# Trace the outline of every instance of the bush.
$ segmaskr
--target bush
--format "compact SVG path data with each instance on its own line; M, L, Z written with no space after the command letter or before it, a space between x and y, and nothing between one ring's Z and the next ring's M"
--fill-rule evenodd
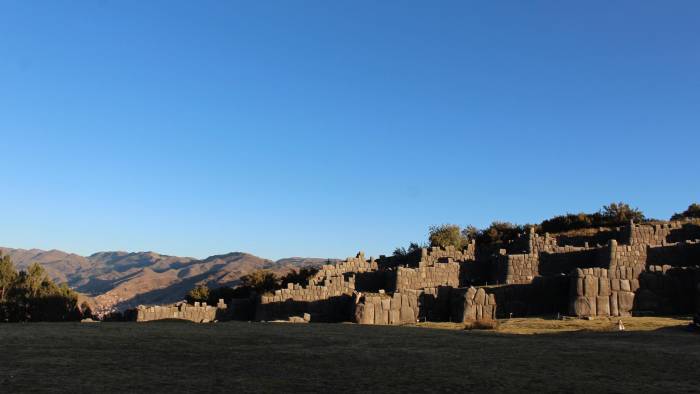
M288 273L280 279L280 285L283 289L285 287L290 283L297 283L305 286L308 285L309 279L313 277L317 272L318 274L319 269L315 267L304 267L297 270L291 269L289 273Z
M693 203L683 212L674 214L671 218L671 220L678 220L694 218L700 218L700 204L694 203Z
M627 224L630 220L634 220L636 222L641 222L645 221L645 216L638 208L632 208L627 204L623 202L613 203L603 207L601 213L606 224L614 226Z
M405 257L419 249L429 246L427 245L419 245L419 244L415 242L411 242L408 248L401 247L397 247L393 252L393 256L398 257Z
M569 214L558 216L545 220L540 224L539 229L543 232L556 233L587 228L599 227L603 225L603 216L599 213L590 214L582 213L576 214Z
M259 294L263 294L274 290L278 288L278 284L279 282L277 276L272 272L265 270L256 270L249 274L241 277L242 286L248 287Z
M188 303L192 304L195 302L208 302L210 294L210 290L208 286L204 285L198 285L193 289L188 292L185 298Z
M519 225L515 225L509 222L504 222L494 221L489 227L483 230L479 231L476 237L479 244L488 245L500 244L516 238L517 235L525 231L525 226Z
M605 206L598 212L590 214L582 213L561 215L545 220L538 226L538 230L542 232L557 233L581 229L601 227L615 227L628 224L631 219L638 223L646 221L645 215L638 208L632 208L627 204L623 202L609 204Z
M436 247L434 246L442 247L453 246L458 249L463 249L469 244L469 239L464 235L460 226L449 224L444 224L439 226L431 226L429 230L429 238L430 246Z

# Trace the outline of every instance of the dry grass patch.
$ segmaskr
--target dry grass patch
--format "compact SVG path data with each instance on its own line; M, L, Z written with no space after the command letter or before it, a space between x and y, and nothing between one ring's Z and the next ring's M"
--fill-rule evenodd
M598 318L593 320L575 319L566 319L562 320L539 318L524 318L506 319L502 320L498 332L510 334L537 334L563 332L578 331L591 331L595 332L618 331L618 320L622 319L626 331L647 331L670 327L679 327L686 326L691 320L690 318L680 317L628 317L616 318Z
M538 317L503 319L495 321L483 321L462 323L442 322L424 322L416 324L417 327L434 329L457 330L486 330L503 334L538 334L581 331L596 332L612 332L618 330L618 318L600 318L592 320L569 318L562 320ZM626 331L648 331L671 327L685 327L693 320L688 317L623 317L622 319Z

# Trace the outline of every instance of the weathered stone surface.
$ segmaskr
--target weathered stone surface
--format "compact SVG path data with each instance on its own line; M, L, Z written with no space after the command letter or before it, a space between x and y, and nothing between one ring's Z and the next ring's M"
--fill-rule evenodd
M598 295L598 279L591 275L590 276L586 276L584 279L584 295L588 297L594 297Z
M631 289L630 281L626 279L624 279L620 281L620 290L628 292L632 290Z
M597 298L596 309L597 316L610 316L610 304L609 297L607 296L598 296Z
M483 288L479 288L476 293L474 301L476 304L481 305L485 304L486 298L486 294L484 289Z
M384 325L388 324L388 317L384 312L381 301L374 304L374 323L378 325Z
M576 270L581 272L581 276L580 277L576 279L576 295L579 296L583 296L585 295L584 290L584 282L582 270L578 269Z
M495 296L494 294L489 294L488 297L488 305L491 305L495 307L493 309L495 310L496 301Z
M580 317L588 316L592 316L592 309L588 297L578 296L580 297L576 297L572 305L571 312L573 314Z
M614 291L619 291L620 289L620 279L612 279L611 282L611 290Z
M362 319L359 324L374 324L375 322L374 318L375 314L373 305L369 304L364 306L364 312L362 315Z
M597 296L586 296L587 301L590 306L590 315L592 316L596 316L597 314Z
M609 297L611 293L610 284L610 280L606 277L600 277L599 280L599 288L598 295L601 296Z
M382 309L387 310L393 309L391 307L391 299L387 298L383 298L381 302L382 306Z
M476 305L472 304L468 304L465 306L464 321L475 320L477 319L477 312Z
M477 289L473 287L469 287L467 290L465 297L467 301L467 302L471 303L474 299L476 295Z
M617 292L612 292L611 296L609 297L610 303L610 312L611 316L619 316L618 303L618 296Z
M400 316L400 311L398 310L391 309L388 314L388 318L389 324L393 325L397 325L401 323Z
M634 297L635 297L634 293L626 291L619 291L618 294L618 308L619 314L623 316L630 314L633 308L634 302Z
M630 282L630 290L633 292L635 292L640 288L640 284L638 279L631 279Z
M400 319L402 323L415 323L416 321L416 317L415 317L413 309L408 306L406 303L405 307L403 304L400 310Z

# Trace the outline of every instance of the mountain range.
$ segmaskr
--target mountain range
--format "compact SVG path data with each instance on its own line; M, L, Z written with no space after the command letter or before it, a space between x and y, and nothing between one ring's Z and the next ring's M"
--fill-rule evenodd
M16 249L0 247L2 254L9 255L17 268L21 270L35 262L43 266L54 281L67 284L80 293L86 296L96 311L103 313L110 311L132 308L138 305L166 304L182 300L187 292L198 284L206 284L212 286L234 286L239 283L242 276L259 269L266 269L278 274L285 274L291 270L309 266L316 266L335 260L320 258L286 258L274 261L258 257L248 253L236 252L200 259L164 255L152 252L99 252L86 257L57 250L46 251L37 249Z

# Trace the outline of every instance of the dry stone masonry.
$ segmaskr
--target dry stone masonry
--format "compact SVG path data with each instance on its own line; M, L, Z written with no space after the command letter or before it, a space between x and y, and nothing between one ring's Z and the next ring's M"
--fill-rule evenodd
M319 321L352 321L357 323L386 325L413 324L418 321L445 321L462 322L494 319L500 317L557 314L568 314L581 317L611 317L638 314L700 314L700 221L678 221L653 224L630 224L616 228L603 228L565 234L538 234L529 229L500 250L481 249L473 241L462 250L452 248L422 248L403 255L366 259L362 252L341 262L322 266L306 285L290 284L284 289L258 296L253 302L254 320ZM178 305L171 307L139 307L137 320L144 321L171 318L182 318L194 321L214 321L237 316L234 310L219 307Z
M204 303L195 302L193 306L183 302L177 305L169 306L156 306L146 307L141 305L136 310L136 322L145 322L159 320L177 319L178 320L187 320L198 323L206 323L226 319L227 306L221 299L216 306L210 306Z

